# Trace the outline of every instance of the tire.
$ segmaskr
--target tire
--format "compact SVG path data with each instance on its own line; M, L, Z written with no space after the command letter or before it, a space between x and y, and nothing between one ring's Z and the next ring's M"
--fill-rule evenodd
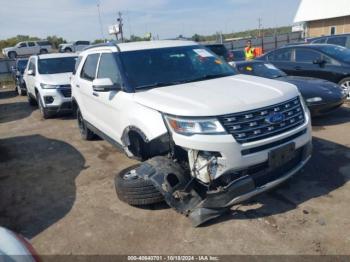
M16 59L17 55L17 53L13 51L12 51L8 53L8 57L11 59Z
M42 100L39 94L37 94L38 104L39 109L41 113L43 119L47 119L51 117L51 115L47 108L44 107L42 103Z
M125 169L118 173L115 177L115 185L118 198L122 201L128 204L135 206L140 206L153 204L160 203L164 201L164 197L154 186L149 180L145 180L137 175L131 172L140 165L136 165Z
M28 102L30 105L31 106L36 106L37 104L36 100L30 96L29 92L27 90L27 96Z
M72 49L70 48L65 48L64 51L64 52L68 53L66 52L72 52Z
M22 90L20 86L18 85L16 85L16 91L19 96L23 96L24 95L24 91L23 93Z
M76 111L77 120L78 124L78 126L81 136L83 140L87 140L88 141L93 139L95 135L86 125L86 123L80 111L79 106Z
M343 89L348 91L349 93L347 97L348 102L350 99L350 77L349 77L342 79L339 83L339 84Z
M47 54L49 52L45 49L41 49L39 53L42 54Z

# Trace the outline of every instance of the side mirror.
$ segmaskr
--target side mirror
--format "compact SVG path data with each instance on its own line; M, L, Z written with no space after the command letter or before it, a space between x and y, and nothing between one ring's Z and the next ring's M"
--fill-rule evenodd
M113 81L109 78L102 78L100 79L94 79L92 83L93 90L97 92L104 92L121 90L121 88L120 84L116 84L112 82Z
M27 73L27 75L34 76L35 74L33 70L28 70Z

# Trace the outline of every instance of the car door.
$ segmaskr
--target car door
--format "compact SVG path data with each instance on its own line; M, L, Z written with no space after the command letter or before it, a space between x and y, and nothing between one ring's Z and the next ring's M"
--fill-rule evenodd
M17 55L27 55L27 49L28 47L26 42L22 42L20 43L19 43L16 51L17 53Z
M334 61L330 58L324 55L320 52L309 48L296 48L295 53L295 65L296 71L295 75L305 76L325 79L333 81L336 76L336 61Z
M294 70L294 66L292 62L293 50L292 48L282 48L269 53L267 56L267 61L271 62L273 64L278 68L282 70L287 74L293 74L295 69Z
M26 84L27 90L27 91L34 96L35 94L35 77L37 73L36 70L36 59L35 57L31 57L29 61L27 67L26 71L25 69L24 78ZM34 75L28 75L28 71L30 71L31 69L34 73Z
M82 113L83 118L91 124L99 128L99 120L94 113L96 104L96 100L94 94L92 86L92 82L96 76L96 72L98 61L99 61L100 53L94 53L87 55L83 63L82 69L81 69L79 77L75 78L76 80L74 88L78 88L79 98L78 102Z
M114 91L95 92L94 101L94 112L99 120L100 130L102 131L114 140L121 144L121 138L123 130L120 124L122 107L123 107L122 101L124 101L123 96L127 95L126 93L120 90L112 90ZM96 78L97 79L109 78L115 85L122 86L121 76L116 60L115 54L110 52L103 52L100 57Z
M26 55L38 54L39 53L39 49L35 43L36 42L28 42L28 47L26 49Z

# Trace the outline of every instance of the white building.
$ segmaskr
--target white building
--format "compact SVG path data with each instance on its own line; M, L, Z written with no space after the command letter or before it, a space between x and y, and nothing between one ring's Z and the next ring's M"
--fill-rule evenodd
M299 23L304 23L305 33L306 37L314 37L326 35L339 34L350 33L350 0L301 0L298 10L294 19L294 23L301 24Z

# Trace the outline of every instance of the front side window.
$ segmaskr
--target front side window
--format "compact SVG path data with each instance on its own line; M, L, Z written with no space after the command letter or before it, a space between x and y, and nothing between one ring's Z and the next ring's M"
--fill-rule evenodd
M100 54L90 54L92 55L88 55L85 61L85 63L82 69L81 74L81 78L91 81L93 81L95 78L97 65Z
M77 57L64 57L60 58L56 58L40 59L38 61L38 72L41 74L53 74L66 73L73 72L75 65L75 64Z
M291 61L292 51L292 49L280 49L282 50L278 50L274 52L273 53L273 57L272 61L283 62L287 62Z
M305 63L312 63L316 60L321 60L322 56L321 54L317 52L312 50L302 49L296 49L295 54L295 58L296 62Z
M25 43L20 43L19 42L18 47L22 48L23 47L27 47L27 44Z
M311 43L319 44L322 44L326 42L326 38L323 38L316 40Z
M35 60L36 59L32 58L29 63L28 68L28 70L32 70L34 73L35 75L36 71Z
M121 57L127 79L132 88L137 89L156 87L167 85L172 85L228 76L236 74L234 69L212 52L201 46L186 46L182 47L161 48L153 49L122 52Z
M112 53L103 53L100 58L99 67L98 71L97 78L107 78L111 79L114 84L120 84L121 80L118 67L116 62L115 57Z

